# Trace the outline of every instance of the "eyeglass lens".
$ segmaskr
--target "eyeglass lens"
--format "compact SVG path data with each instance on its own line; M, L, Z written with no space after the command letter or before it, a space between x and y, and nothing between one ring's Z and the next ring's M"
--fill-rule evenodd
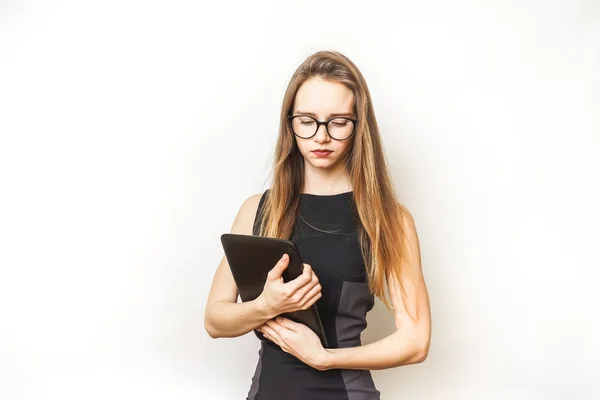
M295 116L292 121L292 126L295 134L303 138L310 138L317 132L317 121L313 118L309 116ZM354 128L354 124L351 120L343 118L335 118L328 122L327 129L330 135L335 139L344 139L348 137L352 134Z

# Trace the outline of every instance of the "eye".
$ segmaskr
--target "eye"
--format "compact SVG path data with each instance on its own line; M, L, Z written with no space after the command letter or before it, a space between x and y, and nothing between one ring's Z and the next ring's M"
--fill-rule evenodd
M345 119L335 119L331 121L331 124L338 127L344 127L348 125L351 122Z
M308 125L313 124L316 122L312 119L307 117L299 117L301 118L297 118L302 125Z

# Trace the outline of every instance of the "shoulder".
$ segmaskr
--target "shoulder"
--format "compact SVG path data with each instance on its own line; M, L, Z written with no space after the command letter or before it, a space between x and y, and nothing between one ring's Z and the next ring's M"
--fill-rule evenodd
M411 213L406 205L399 203L397 203L400 216L400 220L403 228L406 232L411 231L415 232L416 228L414 219Z
M260 204L265 193L263 192L254 194L248 197L243 201L238 210L232 228L232 233L248 234L252 234L254 221Z
M404 251L407 251L409 255L416 259L420 258L420 246L415 221L412 214L406 206L398 202L398 208L400 215L400 222L402 226L402 231ZM419 264L418 262L415 264Z
M261 200L263 193L255 193L257 194L253 194L245 199L242 204L240 208L243 209L251 209L254 208L255 210Z

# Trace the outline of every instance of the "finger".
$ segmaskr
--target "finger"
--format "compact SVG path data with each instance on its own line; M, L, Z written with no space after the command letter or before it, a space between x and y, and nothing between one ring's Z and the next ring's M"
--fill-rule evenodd
M312 268L309 264L304 263L303 266L303 274L306 274L307 276L310 280L317 279L318 282L318 279Z
M275 343L275 339L274 339L263 329L261 329L260 332L263 336L265 339L269 340L274 343Z
M284 317L279 316L275 318L275 323L279 324L282 327L292 331L297 331L300 324L293 321L289 319Z
M312 297L308 298L308 300L304 303L300 305L305 309L307 309L313 305L322 297L322 293L319 291Z
M265 331L265 329L266 325L263 325L255 329L259 332L260 332L266 339L267 335Z
M265 332L261 332L263 336L265 339L274 343L277 344L275 339L270 336L270 335Z
M300 287L295 290L290 290L290 296L292 300L299 304L303 301L310 292L314 290L318 292L320 290L320 286L317 281L311 279L311 281ZM319 287L315 289L316 286L319 286Z
M314 274L311 267L307 264L303 264L303 269L302 274L294 279L294 281L305 282L309 282L313 279Z
M305 293L301 298L301 303L304 304L309 300L313 298L318 294L321 293L322 289L321 285L318 283L312 286L307 285L307 289Z
M267 334L265 333L263 333L264 338L276 344L277 344L273 338Z
M289 255L286 253L280 258L274 267L270 270L268 274L268 278L272 280L279 279L280 279L284 270L288 267L289 263Z
M307 272L309 272L310 278L310 283L314 285L318 284L319 283L319 279L317 275L310 265L306 264Z
M276 317L276 319L268 320L266 323L269 329L270 329L276 332L280 337L284 337L289 331L290 329L286 326L284 326L278 322Z
M287 286L291 293L295 293L299 289L312 281L313 277L313 273L311 268L308 264L304 264L304 269L302 274L296 278L290 281L285 284Z
M283 343L283 341L281 337L277 331L269 326L265 326L263 329L263 334L269 338L272 341L277 344L281 346Z

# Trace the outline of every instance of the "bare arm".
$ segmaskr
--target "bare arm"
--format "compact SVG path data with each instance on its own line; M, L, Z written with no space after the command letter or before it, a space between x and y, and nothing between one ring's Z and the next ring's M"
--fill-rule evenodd
M404 209L404 226L407 242L408 262L404 267L401 281L406 293L401 292L399 282L388 276L387 284L394 315L396 331L392 334L376 342L366 345L350 348L328 349L320 369L331 369L336 368L377 370L422 362L427 356L430 344L431 328L431 322L429 298L422 272L419 241L413 219L408 210Z
M266 337L279 345L285 351L292 354L307 364L321 370L334 369L365 369L372 370L389 368L421 362L426 358L429 349L431 326L429 299L422 273L419 244L413 220L407 209L403 219L406 236L407 263L404 267L399 281L388 276L387 282L396 328L394 333L376 342L366 345L348 348L324 349L316 335L308 327L285 318L270 320L258 329L267 336ZM404 294L400 289L400 281L405 288Z
M238 292L226 258L224 255L214 276L205 311L204 325L207 332L212 338L223 337L237 337L249 332L276 315L262 304L260 298L250 302L237 303ZM254 220L261 194L257 194L246 199L239 209L232 226L231 233L246 234L251 235Z
M321 296L321 287L309 264L304 264L304 269L302 275L285 284L282 274L289 264L289 257L285 256L274 265L268 274L262 293L253 301L242 302L238 303L238 291L225 255L221 261L214 276L205 311L205 329L212 338L225 337L235 337L243 335L262 325L267 321L282 313L306 309L316 302ZM254 221L261 195L257 194L247 199L240 208L232 226L231 233L251 235Z

